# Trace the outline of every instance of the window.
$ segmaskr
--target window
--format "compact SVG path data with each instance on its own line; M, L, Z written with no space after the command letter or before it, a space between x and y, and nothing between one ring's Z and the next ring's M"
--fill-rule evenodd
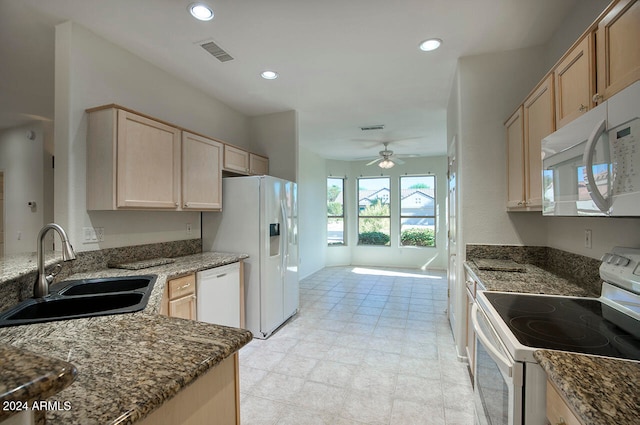
M402 176L400 179L400 246L406 246L435 247L435 176Z
M327 178L327 231L328 245L345 245L344 234L344 178Z
M382 178L358 178L358 245L382 245L386 246L390 245L390 207L389 203L390 197L390 180L387 176Z

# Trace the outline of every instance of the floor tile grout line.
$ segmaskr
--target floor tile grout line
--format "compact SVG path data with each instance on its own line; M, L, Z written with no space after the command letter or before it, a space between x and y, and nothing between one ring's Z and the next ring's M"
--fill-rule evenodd
M421 297L426 297L419 299L426 300L432 305L441 305L445 303L446 297L442 297L437 295L429 295L424 293L427 291L414 291L418 284L414 282L407 283L406 285L401 282L387 282L382 280L376 283L368 282L365 283L374 285L370 288L378 288L385 287L387 294L384 295L386 301L389 302L389 298L393 292L393 289L404 285L404 286L408 285L412 293L415 292ZM333 290L338 285L334 285L327 290L312 292L312 287L318 287L320 284L309 285L307 280L303 280L301 283L301 295L302 301L301 305L305 306L301 311L300 317L304 316L304 308L313 311L311 308L314 302L321 301L325 297L336 296L337 292ZM432 316L429 321L423 323L428 323L429 331L432 335L432 340L437 337L437 341L432 342L432 345L440 346L440 338L439 336L442 328L447 328L445 319L445 326L443 326L443 316L440 311L440 307L435 307L422 312L421 313L426 316ZM346 295L336 302L336 303L331 309L317 310L314 311L314 318L317 316L316 320L328 320L327 318L337 314L340 315L342 321L351 320L346 318L348 314L338 314L343 312L336 308L343 301ZM375 333L373 330L369 335L378 337L385 332L391 332L388 330L378 326L381 320L386 318L382 315L382 311L384 311L384 305L381 311L381 313L373 316L375 318L376 324L371 326L375 326ZM403 372L403 371L399 364L393 372L394 383L393 400L404 400L399 398L395 395L398 391L398 378ZM304 332L312 332L315 328L306 321L301 320L297 323L302 326L297 331ZM332 349L339 346L338 344L339 338L337 337L330 341L329 347L323 355L324 359ZM442 384L439 388L440 394L442 401L441 409L447 410L445 408L444 386ZM403 327L399 327L399 332L406 334L410 331L408 318L406 323L403 323ZM441 358L440 354L441 350L439 348L434 359L429 360L437 362L438 366L440 367ZM371 294L376 289L370 289L368 293L363 295L365 299L370 294L375 297L380 297L382 294ZM314 294L312 303L307 304L304 296ZM389 421L393 420L393 410L396 403L392 400L390 417ZM399 359L403 358L400 356L406 355L404 345L398 353ZM439 371L439 382L444 383L444 377L441 371ZM356 367L361 369L362 360ZM411 324L414 328L416 325L414 320ZM443 288L440 292L444 294L446 290ZM344 284L344 279L337 284ZM352 334L354 338L359 336L356 334ZM435 293L438 291L433 290L429 292ZM363 304L362 300L358 305L359 306ZM359 283L355 286L360 286L363 284ZM322 324L323 328L328 322ZM419 285L425 285L421 281ZM350 379L356 379L353 375ZM369 310L370 314L375 311ZM325 283L324 286L330 286ZM340 330L341 334L345 332ZM393 319L390 323L394 323ZM400 292L397 290L396 294ZM406 342L403 344L406 346ZM334 301L333 297L331 300Z

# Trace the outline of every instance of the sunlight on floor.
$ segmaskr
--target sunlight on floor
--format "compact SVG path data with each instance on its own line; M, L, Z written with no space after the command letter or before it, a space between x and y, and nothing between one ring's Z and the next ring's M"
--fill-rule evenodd
M431 274L416 273L385 269L366 268L360 267L356 267L351 270L352 273L359 274L380 276L403 277L409 277L423 279L433 279L440 280L445 278L441 275Z

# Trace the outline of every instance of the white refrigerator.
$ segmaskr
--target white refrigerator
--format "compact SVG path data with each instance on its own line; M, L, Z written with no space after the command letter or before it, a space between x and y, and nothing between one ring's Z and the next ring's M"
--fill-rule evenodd
M295 183L269 176L248 176L223 178L223 195L222 212L202 213L202 235L204 251L217 251L248 254L244 268L246 328L250 330L256 338L266 339L299 310L297 206L297 188Z

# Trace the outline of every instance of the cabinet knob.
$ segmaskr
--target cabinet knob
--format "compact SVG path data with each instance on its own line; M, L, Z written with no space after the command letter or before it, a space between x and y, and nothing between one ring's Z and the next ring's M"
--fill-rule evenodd
M581 104L579 108L578 107L579 112L586 112L588 108L585 105Z
M593 99L592 99L594 103L598 103L602 101L603 100L603 96L600 94L596 93L593 97Z
M175 206L178 207L179 205L179 203L177 202L175 202Z
M186 208L189 207L189 203L187 202L188 203L184 203L184 207Z

